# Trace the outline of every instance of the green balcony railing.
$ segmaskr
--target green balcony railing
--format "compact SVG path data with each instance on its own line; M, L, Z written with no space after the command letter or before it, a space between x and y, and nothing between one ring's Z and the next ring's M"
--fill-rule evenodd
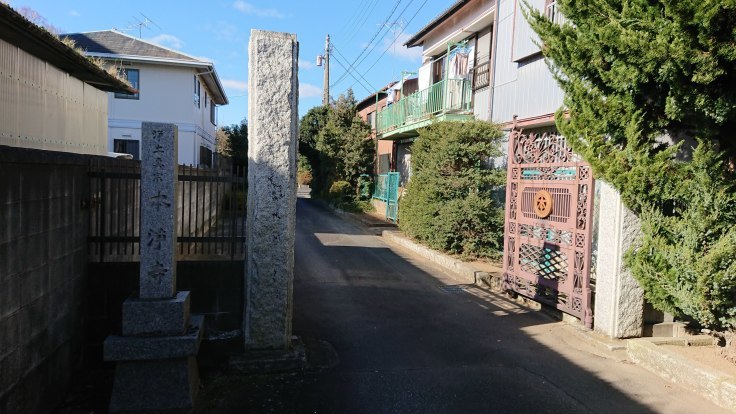
M405 97L379 111L377 115L377 133L382 134L397 128L423 120L431 116L436 116L450 112L468 112L472 110L471 105L472 92L470 80L465 79L448 79L436 83L427 88Z

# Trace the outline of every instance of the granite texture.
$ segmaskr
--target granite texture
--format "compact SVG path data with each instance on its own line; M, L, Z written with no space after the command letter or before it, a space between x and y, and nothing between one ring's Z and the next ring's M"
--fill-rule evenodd
M140 272L140 298L168 298L174 296L176 287L175 245L176 241L176 204L175 199L177 183L178 130L177 125L147 122L142 122L141 155L141 218L140 231L141 237Z
M113 391L108 412L190 412L193 408L199 386L199 376L196 360L192 357L185 357L176 359L141 361L119 362L116 367Z
M164 299L147 299L129 298L123 304L123 311L122 332L124 336L137 335L182 335L186 331L190 313L190 291L179 291L174 298Z
M204 317L199 315L192 317L186 334L173 336L119 336L111 335L106 338L104 345L104 361L134 361L181 358L197 355L202 338Z
M598 239L598 256L595 305L595 330L614 338L638 337L642 335L644 320L644 300L643 291L628 269L624 267L623 257L626 252L638 239L640 232L640 222L637 216L625 206L615 189L603 181L597 181L596 185L600 186L600 215Z
M249 47L249 124L247 221L246 304L244 319L244 334L246 347L250 349L278 349L287 347L291 336L292 303L296 202L296 160L298 133L298 83L297 74L298 46L296 35L252 30Z

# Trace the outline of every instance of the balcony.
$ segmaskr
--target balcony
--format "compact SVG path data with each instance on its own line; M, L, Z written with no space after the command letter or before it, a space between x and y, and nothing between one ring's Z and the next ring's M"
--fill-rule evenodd
M453 120L468 120L473 118L471 81L465 79L448 79L436 83L425 89L419 91L400 100L378 112L377 121L377 132L381 139L399 139L416 135L415 130L428 125L434 121Z

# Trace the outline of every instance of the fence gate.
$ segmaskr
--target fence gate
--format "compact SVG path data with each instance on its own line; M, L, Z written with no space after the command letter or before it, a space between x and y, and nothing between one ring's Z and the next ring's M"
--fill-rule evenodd
M506 215L504 261L504 288L547 304L581 319L588 328L592 327L591 291L590 284L592 212L594 188L594 182L589 164L584 162L569 148L564 137L554 134L525 134L514 128L509 139L509 157L507 177Z
M387 184L386 217L394 222L398 221L397 220L398 206L398 190L400 178L400 172L389 172L388 175Z

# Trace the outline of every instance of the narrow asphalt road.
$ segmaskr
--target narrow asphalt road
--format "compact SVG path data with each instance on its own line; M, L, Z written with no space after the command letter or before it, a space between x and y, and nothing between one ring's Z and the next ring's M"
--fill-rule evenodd
M625 354L599 352L571 333L572 327L474 286L458 285L448 273L324 210L308 199L298 200L293 332L305 341L311 362L331 360L323 345L329 342L338 357L330 367L303 373L252 378L239 385L236 379L227 379L228 392L212 408L219 412L325 413L639 413L722 413L721 409L697 395L625 361Z

